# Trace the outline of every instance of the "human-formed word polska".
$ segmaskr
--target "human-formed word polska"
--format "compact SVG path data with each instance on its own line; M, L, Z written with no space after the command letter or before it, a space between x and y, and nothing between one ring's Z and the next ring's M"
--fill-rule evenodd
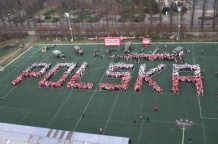
M88 67L88 62L83 62L79 68L78 63L70 63L59 63L54 66L39 82L39 87L60 88L62 87L71 74L74 74L69 82L67 84L67 89L76 89L89 90L93 89L93 83L89 82L80 82L82 76L86 71ZM171 92L174 94L179 94L179 83L195 83L197 95L203 95L204 91L203 84L203 78L201 75L201 70L199 65L183 64L173 64L172 77L172 83ZM127 70L134 70L134 64L128 64L121 62L116 63L111 63L105 73L105 77L110 78L114 78L121 79L121 84L101 83L99 85L99 90L116 91L127 91L131 77L131 73ZM137 79L134 86L134 92L141 92L143 82L147 82L148 86L152 88L155 92L159 93L163 93L163 89L152 79L152 76L161 72L166 68L166 64L161 64L156 67L146 71L146 64L142 64L139 70ZM34 63L20 74L18 77L11 82L14 87L19 84L27 78L39 78L43 76L51 67L51 63ZM62 76L57 82L53 82L49 80L62 68L67 68L67 69ZM179 76L179 71L189 71L193 72L193 76ZM37 72L33 72L38 68L42 69ZM119 72L120 69L128 71L125 72ZM74 72L77 69L75 73Z

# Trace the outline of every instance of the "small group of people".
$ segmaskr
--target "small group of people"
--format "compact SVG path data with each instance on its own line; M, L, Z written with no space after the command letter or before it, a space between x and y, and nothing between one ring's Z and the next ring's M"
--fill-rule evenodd
M131 75L129 74L124 75L121 79L122 79L120 84L103 83L101 83L99 84L99 88L100 90L115 91L127 91L131 77Z
M134 69L134 65L132 64L128 64L121 62L117 62L119 63L110 63L108 70L113 72L117 69L128 69L133 70Z
M143 81L147 82L149 86L150 87L158 93L162 93L163 89L159 86L158 85L151 77L152 76L157 73L165 69L166 67L166 65L165 64L161 64L156 67L157 68L150 69L150 70L146 72L146 66L147 65L143 64L141 66L140 64L139 74L138 72L139 76L137 78L136 82L134 86L134 91L137 92L141 92L142 87L143 83Z
M38 78L43 76L42 75L46 73L46 71L48 71L51 67L52 66L51 63L34 63L21 73L16 79L11 82L13 86L15 86L19 84L20 82L24 80L24 78L29 77L34 78L32 77L36 78L34 77ZM34 70L38 68L41 68L41 70L36 72Z
M99 51L94 51L93 54L94 57L98 57L99 55Z
M56 88L60 88L62 87L64 83L67 79L73 72L76 68L78 64L76 63L59 63L57 64L56 64L54 68L45 75L43 79L39 81L38 85L40 86L38 87L43 87ZM67 71L65 71L61 78L56 82L49 81L52 77L53 76L57 73L60 68L68 68Z
M164 53L155 53L147 54L143 53L139 54L137 53L133 53L125 55L117 55L118 60L119 59L123 59L128 61L129 60L134 60L138 61L139 59L144 60L151 60L149 61L158 60L173 60L177 59L181 60L183 59L183 55L179 56L174 56L167 52L162 52Z
M196 94L199 96L204 94L203 81L203 77L201 75L201 70L199 65L194 65L186 64L180 65L174 64L173 67L172 79L172 83L171 92L174 94L178 94L179 92L179 82L186 83L195 83L196 89ZM179 76L179 71L185 71L183 70L188 71L192 71L193 73L193 75L191 76Z
M78 89L87 90L91 90L93 87L93 83L87 82L88 83L82 82L80 82L80 80L83 74L84 74L88 67L88 63L87 62L83 62L79 69L77 70L71 79L67 84L67 88L70 89Z

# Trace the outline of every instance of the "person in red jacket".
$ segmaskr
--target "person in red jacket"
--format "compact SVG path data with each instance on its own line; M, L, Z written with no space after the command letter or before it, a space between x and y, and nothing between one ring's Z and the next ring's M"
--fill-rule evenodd
M155 111L158 111L158 105L155 105L154 108Z

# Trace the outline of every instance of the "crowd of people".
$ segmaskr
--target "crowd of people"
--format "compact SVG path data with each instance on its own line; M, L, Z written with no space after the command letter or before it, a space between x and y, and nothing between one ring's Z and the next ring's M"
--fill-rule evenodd
M122 79L120 84L103 83L101 83L99 84L99 88L100 90L115 91L127 91L131 77L131 75L129 74L124 75L121 79Z
M146 72L146 66L147 65L143 64L141 65L140 66L140 67L137 79L135 84L134 85L134 91L137 92L141 92L143 83L143 81L147 82L147 83L152 89L158 93L162 93L163 90L151 77L155 74L165 69L166 67L166 65L165 64L161 64L156 67L157 68L150 69L150 70Z
M38 85L40 86L38 87L43 87L56 88L60 88L62 87L64 83L67 79L73 72L76 68L78 64L76 63L59 63L55 65L53 69L46 74L43 79L39 81ZM48 81L53 77L51 76L53 76L57 73L60 68L68 68L57 82Z
M133 70L134 69L134 65L132 64L128 64L121 62L117 62L119 63L110 63L109 68L108 70L114 72L116 68L117 69L128 69Z
M183 57L183 55L179 56L174 56L172 55L168 52L164 52L160 53L153 53L149 54L143 53L137 54L139 53L134 53L123 55L125 54L121 55L117 55L118 60L119 59L123 59L128 61L129 60L137 60L135 61L142 60L151 60L149 61L158 60L181 60L185 59Z
M110 63L109 67L106 71L105 73L105 77L114 78L120 78L124 77L124 76L129 74L129 72L115 72L116 69L130 69L130 70L134 69L134 65L132 64L128 64L121 62L117 62L119 63Z
M83 82L80 82L80 80L83 74L84 74L88 67L88 63L87 62L83 62L79 69L78 69L72 77L71 79L67 84L67 88L70 89L70 88L73 89L77 89L88 90L86 89L91 90L93 87L93 83L87 82L88 83Z
M173 64L172 82L172 86L171 91L173 94L178 94L179 92L179 82L186 83L195 83L196 89L196 94L199 96L204 94L203 81L203 77L201 75L201 71L200 66L196 64L196 65L185 64L181 65ZM193 73L193 75L191 76L179 76L179 71L192 71Z
M27 77L33 78L37 77L35 78L43 77L41 76L47 72L45 71L48 71L51 67L51 63L34 63L21 73L16 79L11 82L13 86L15 86L19 84L21 82ZM34 70L38 69L36 68L40 68L42 70L35 72Z
M99 89L101 90L116 91L126 91L128 88L131 77L130 73L128 72L115 72L115 70L122 69L127 69L131 70L134 69L134 65L132 64L128 64L120 62L118 63L110 63L109 67L105 73L105 76L111 78L121 78L121 83L119 84L104 83L100 83L99 85Z

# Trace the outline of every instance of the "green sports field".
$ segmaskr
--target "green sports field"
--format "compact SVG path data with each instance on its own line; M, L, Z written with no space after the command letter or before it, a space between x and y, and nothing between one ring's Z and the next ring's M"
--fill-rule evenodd
M184 47L190 49L190 53L184 55L185 59L191 64L199 64L204 71L203 74L204 96L196 96L195 88L195 84L180 84L180 95L175 95L171 94L172 65L174 61L162 61L158 60L150 61L141 60L140 63L134 63L135 69L130 71L132 76L128 90L125 92L118 92L100 91L98 87L100 82L120 83L120 79L115 79L105 78L104 74L109 64L116 60L98 57L93 57L93 53L94 49L99 49L102 56L108 48L101 44L78 44L84 49L84 56L78 56L73 49L73 45L58 45L55 49L60 50L65 53L66 59L59 59L53 56L51 49L46 52L42 53L41 49L43 45L34 46L7 66L0 74L0 98L3 98L3 102L0 102L0 122L59 129L89 133L100 134L98 130L101 126L104 135L121 136L130 138L134 144L177 144L182 142L182 131L175 120L186 119L193 121L193 125L185 131L185 143L188 143L188 138L191 137L192 143L199 144L218 144L218 99L215 95L218 91L218 76L214 76L218 69L218 44L214 43L188 44L173 44L152 44L144 50L147 53L158 47L160 50L164 49L164 45L168 45L166 49L170 51L179 45ZM93 90L88 91L84 90L79 90L67 89L66 84L69 80L65 84L62 88L39 88L38 83L41 78L27 78L17 86L12 86L11 82L29 66L36 62L43 62L52 63L52 66L59 62L77 62L80 64L87 61L89 65L87 72L83 75L81 81L86 82L92 82L94 86ZM166 70L152 77L163 90L163 94L156 94L145 82L141 93L135 93L133 89L138 73L139 67L141 63L145 63L149 69L153 68L162 63L167 65ZM142 44L134 44L132 52L141 53ZM113 54L121 54L124 45L121 47L108 47L114 50ZM50 80L57 81L66 69L62 69ZM145 118L149 117L151 121L142 120L138 120L141 115ZM154 104L159 106L158 113L153 110ZM187 72L180 75L190 75L192 72ZM133 119L137 119L137 124L133 124ZM85 118L80 117L85 112ZM131 62L122 60L124 62L129 63ZM43 56L40 59L39 55Z

